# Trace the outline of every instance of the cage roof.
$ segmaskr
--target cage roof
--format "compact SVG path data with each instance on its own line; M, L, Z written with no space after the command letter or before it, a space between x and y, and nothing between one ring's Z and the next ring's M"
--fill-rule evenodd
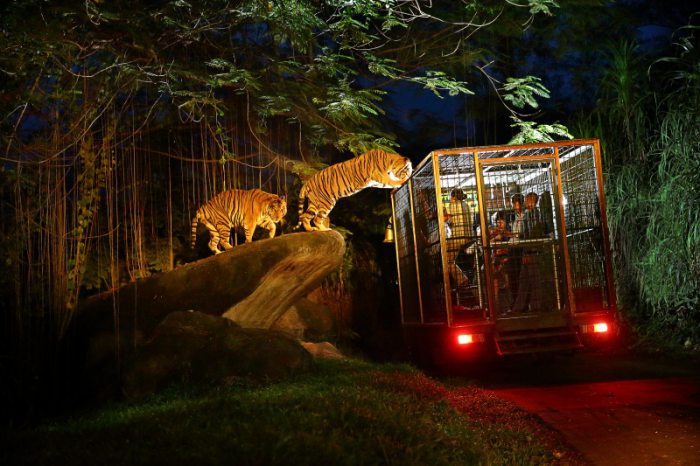
M527 162L528 157L533 159L532 169L538 169L535 159L542 157L550 157L556 153L561 163L591 149L598 144L598 140L592 139L574 140L512 146L491 146L444 149L434 150L419 163L413 175L417 177L426 175L433 176L432 169L429 173L422 170L435 156L439 159L446 157L476 156L480 160L502 159L513 159L513 164L508 164L506 160L502 164L486 168L485 172L491 172L491 176L495 176L497 171L508 172ZM454 186L465 186L476 185L475 172L465 172L464 167L457 164L442 163L446 160L440 160L440 177L443 185Z

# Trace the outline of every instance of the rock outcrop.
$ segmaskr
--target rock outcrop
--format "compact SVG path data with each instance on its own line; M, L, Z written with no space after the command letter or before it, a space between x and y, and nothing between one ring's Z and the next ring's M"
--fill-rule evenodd
M219 385L234 384L242 380L265 381L276 381L308 370L311 366L311 354L295 340L280 332L240 327L230 320L197 312L178 311L170 314L157 326L151 339L137 350L127 367L124 379L124 392L131 399L154 393L172 384L183 383L198 385Z
M281 331L301 340L321 340L333 338L337 335L337 323L336 316L332 310L323 304L316 303L306 298L302 298L297 301L272 324L271 329L277 330Z
M296 327L292 336L302 336L298 327L300 319L313 320L305 309L310 307L303 301L291 311L298 314L285 320L283 315L341 265L345 244L341 235L333 231L296 233L240 245L231 250L178 268L172 271L145 278L111 293L105 293L89 298L82 303L74 321L73 332L82 346L76 350L84 358L89 378L98 383L105 379L113 379L120 370L115 367L115 360L124 361L129 359L134 348L139 348L152 338L155 330L165 317L177 311L192 311L229 319L247 329L282 329ZM327 329L333 324L316 319L317 328ZM253 331L239 335L255 335Z
M139 335L149 335L160 321L169 313L180 310L192 310L213 315L225 315L245 327L268 328L297 301L319 285L321 281L341 264L345 246L341 235L333 231L290 234L240 245L226 252L185 265L170 272L154 275L114 291L87 298L80 307L77 317L81 325L86 325L95 330L111 330L114 326L114 309L118 311L120 324L123 330Z
M344 251L344 243L341 236L336 232L312 232L313 237L319 237L325 240L301 245L294 249L294 253L282 258L270 268L250 294L227 310L223 315L244 327L269 328L296 302L307 294L341 263ZM293 236L308 239L310 234L299 233ZM327 241L332 237L337 241Z

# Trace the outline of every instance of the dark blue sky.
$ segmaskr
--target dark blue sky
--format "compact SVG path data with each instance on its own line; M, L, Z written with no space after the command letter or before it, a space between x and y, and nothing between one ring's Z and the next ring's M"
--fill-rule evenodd
M556 38L545 44L540 37L530 37L518 48L511 51L517 64L516 74L520 76L529 74L540 76L551 93L550 99L539 99L541 109L535 120L542 122L560 122L577 112L592 108L595 104L599 80L606 65L608 48L625 40L636 43L638 56L648 60L671 53L672 35L681 27L687 24L694 9L688 2L627 0L615 2L609 7L618 9L599 21L590 21L595 26L574 38L562 38L567 48L559 47ZM484 91L485 86L467 77L477 95L438 98L433 93L408 84L394 85L387 96L384 107L395 124L392 129L397 132L402 151L413 158L420 158L435 148L498 143L506 143L510 135L508 115L501 111L497 97ZM565 26L554 29L565 35L569 32L564 17L558 20ZM630 22L617 21L620 14ZM694 8L700 11L700 3Z

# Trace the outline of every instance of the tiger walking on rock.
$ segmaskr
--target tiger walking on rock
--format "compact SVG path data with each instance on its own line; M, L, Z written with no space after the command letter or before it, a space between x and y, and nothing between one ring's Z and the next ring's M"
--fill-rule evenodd
M303 226L306 231L321 230L329 230L330 221L328 217L330 212L340 198L349 196L369 187L390 188L398 187L408 180L412 172L412 162L407 158L395 153L389 153L380 149L374 149L347 161L332 165L315 174L304 183L299 194L299 223L297 228Z
M256 227L260 226L268 230L270 238L274 237L276 232L276 223L281 221L287 212L286 196L281 197L257 189L247 190L231 189L218 194L198 209L192 221L191 247L194 248L197 234L197 227L199 223L203 223L209 232L210 240L207 247L215 254L223 252L219 247L228 250L233 247L230 243L230 233L232 228L244 227L245 243L251 242Z

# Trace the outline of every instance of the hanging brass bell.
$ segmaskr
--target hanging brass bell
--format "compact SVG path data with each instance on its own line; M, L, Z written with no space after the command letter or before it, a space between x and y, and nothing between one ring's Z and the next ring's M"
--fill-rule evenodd
M394 234L393 229L392 218L390 217L385 229L385 231L383 243L393 243L394 241Z

